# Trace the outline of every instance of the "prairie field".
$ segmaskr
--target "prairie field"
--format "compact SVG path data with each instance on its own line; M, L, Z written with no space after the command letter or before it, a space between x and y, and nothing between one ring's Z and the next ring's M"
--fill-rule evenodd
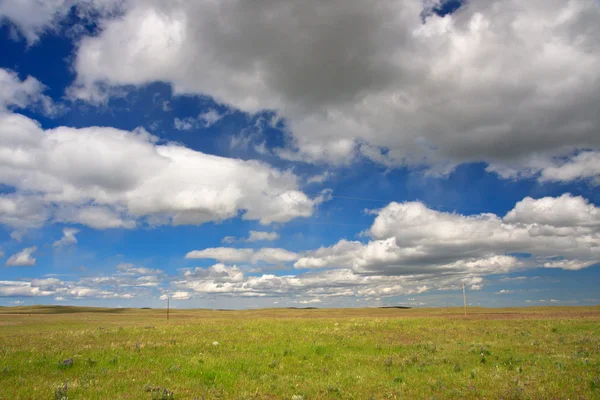
M0 399L387 399L600 399L600 307L559 307L504 309L471 308L466 318L461 309L271 309L242 311L190 310L172 310L168 322L164 309L114 309L36 306L28 307L0 308Z

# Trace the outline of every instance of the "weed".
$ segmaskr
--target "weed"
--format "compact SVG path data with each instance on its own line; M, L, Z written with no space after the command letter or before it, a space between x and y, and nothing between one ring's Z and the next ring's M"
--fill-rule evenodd
M54 395L54 399L57 400L68 400L68 385L69 384L65 383L63 385L59 385L56 389L55 387Z
M388 357L384 362L385 367L389 370L391 367L393 363L392 357Z
M168 372L171 373L176 372L181 370L181 366L179 365L175 365L173 366L172 366L168 368Z
M74 358L71 358L61 361L59 359L58 364L59 368L64 369L72 367L74 363Z
M151 393L151 400L171 400L175 399L174 391L170 391L166 388L155 388L150 391Z

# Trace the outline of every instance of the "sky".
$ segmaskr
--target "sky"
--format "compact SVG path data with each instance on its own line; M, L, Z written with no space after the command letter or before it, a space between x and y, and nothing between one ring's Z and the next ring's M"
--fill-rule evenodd
M165 307L167 298L177 308L358 307L388 306L443 307L462 305L462 283L470 305L485 307L600 304L600 257L600 6L596 0L402 0L376 0L367 7L359 0L162 1L158 0L0 0L0 306L50 304L119 307Z

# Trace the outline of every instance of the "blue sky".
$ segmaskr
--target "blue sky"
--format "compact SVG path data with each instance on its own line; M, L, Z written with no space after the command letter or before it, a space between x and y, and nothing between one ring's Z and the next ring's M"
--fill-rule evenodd
M0 10L0 305L37 304L162 307L168 295L176 307L250 308L295 306L342 307L405 305L428 307L461 305L461 283L467 285L469 304L485 306L580 305L599 303L600 253L600 10L596 2L498 1L383 1L366 10L360 1L305 2L175 2L125 0L2 1Z

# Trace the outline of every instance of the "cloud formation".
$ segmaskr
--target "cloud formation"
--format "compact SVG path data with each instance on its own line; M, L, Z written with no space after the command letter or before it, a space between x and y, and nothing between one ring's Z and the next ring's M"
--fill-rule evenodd
M10 266L34 266L36 263L36 258L32 255L37 249L36 245L31 247L26 248L8 258L5 265Z
M213 259L222 262L249 262L255 264L259 262L264 262L270 264L276 264L294 261L298 258L298 254L281 248L262 248L257 250L249 248L237 248L220 247L216 248L210 248L202 250L195 250L187 253L185 259Z
M0 110L0 183L15 189L15 193L0 195L0 221L16 228L27 228L40 226L53 215L58 222L83 224L97 229L120 228L134 228L142 218L151 224L196 225L211 221L219 221L240 216L248 220L256 220L265 225L275 222L287 222L295 218L311 216L318 204L328 199L326 193L311 199L299 189L298 179L291 171L281 171L259 161L246 161L215 156L192 150L179 144L162 142L142 129L126 131L105 127L91 127L78 129L65 127L43 130L37 122L23 115Z
M53 245L56 248L77 244L78 243L77 239L75 235L80 232L80 230L73 228L63 228L63 237L59 240L54 242Z
M373 212L376 216L373 224L366 234L373 239L366 244L343 240L330 247L326 247L304 254L293 266L301 269L314 268L351 267L355 273L381 275L442 274L468 274L483 275L510 272L521 268L532 267L579 269L592 265L600 261L600 209L580 197L566 194L556 198L547 197L540 199L524 198L503 218L493 214L483 214L468 216L431 210L420 202L392 203L382 209ZM533 261L518 259L516 253L527 253L533 255Z
M273 1L171 2L129 0L126 4L123 17L104 20L101 34L82 38L74 64L78 79L71 93L82 100L101 101L108 93L102 88L159 81L170 82L176 93L208 95L225 104L250 113L265 109L276 110L286 121L290 135L288 145L277 152L282 158L343 164L360 155L387 166L424 166L437 173L447 173L459 162L489 162L491 171L504 171L501 176L537 176L542 180L592 179L597 184L597 153L600 147L600 115L595 107L600 101L600 8L595 0L565 2L558 0L500 0L469 2L457 12L442 18L433 14L423 22L423 1L379 2L368 8L361 1ZM531 164L534 159L545 159L543 169Z

